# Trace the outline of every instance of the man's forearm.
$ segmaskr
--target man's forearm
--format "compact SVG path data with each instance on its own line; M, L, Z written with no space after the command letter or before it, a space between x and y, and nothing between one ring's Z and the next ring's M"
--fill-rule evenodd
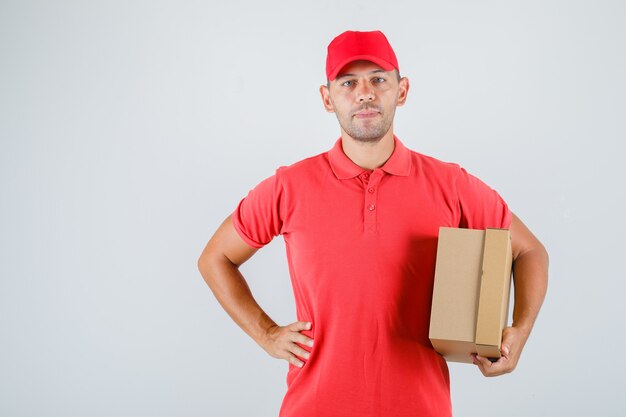
M513 267L514 283L514 299L513 326L523 331L528 336L533 326L542 304L547 290L548 272L548 255L543 246L540 245L521 255L515 260Z
M199 269L204 279L220 304L233 320L251 337L261 346L267 334L267 330L277 324L263 311L254 298L246 281L236 265L232 264L227 258L222 260L212 259L199 262Z

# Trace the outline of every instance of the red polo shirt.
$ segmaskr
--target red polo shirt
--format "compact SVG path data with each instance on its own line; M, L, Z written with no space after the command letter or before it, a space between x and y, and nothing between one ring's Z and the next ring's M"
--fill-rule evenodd
M274 175L261 182L240 202L232 217L235 229L249 246L261 248L279 234L284 237L298 320L312 322L312 330L301 332L315 339L310 355L301 369L288 363L287 390L280 411L280 417L403 417L450 416L451 412L448 369L445 361L433 350L428 334L438 231L440 226L484 229L488 227L510 228L511 214L505 202L496 192L456 164L446 163L407 149L396 136L393 154L382 167L371 170L361 169L345 155L339 139L330 151L278 169Z

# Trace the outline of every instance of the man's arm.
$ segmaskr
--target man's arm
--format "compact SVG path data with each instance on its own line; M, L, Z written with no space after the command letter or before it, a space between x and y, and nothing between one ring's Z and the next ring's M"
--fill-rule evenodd
M511 234L513 258L514 293L513 325L504 330L501 350L502 356L498 361L493 363L486 358L474 354L474 362L485 376L496 376L511 372L515 369L523 348L529 336L544 299L547 290L548 272L548 255L543 245L522 222L516 215L512 213Z
M273 357L284 359L296 366L302 366L302 361L295 356L297 355L306 360L310 353L298 346L295 342L305 345L312 345L312 339L299 332L310 329L310 324L298 321L283 327L276 324L262 309L255 300L245 279L239 270L239 266L249 259L258 250L247 245L236 231L229 216L221 225L207 244L198 261L198 267L204 279L222 307L237 324L264 349Z

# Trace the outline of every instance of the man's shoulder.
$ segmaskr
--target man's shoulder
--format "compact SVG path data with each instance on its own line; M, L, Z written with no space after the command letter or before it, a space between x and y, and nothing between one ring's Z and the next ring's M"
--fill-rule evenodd
M286 176L290 178L295 178L308 175L312 173L319 175L320 170L329 167L328 162L328 151L325 151L318 154L311 156L305 158L287 165L280 166L277 171L279 173L283 176Z
M460 164L453 162L445 161L436 157L424 154L411 149L409 149L412 158L417 168L417 174L425 172L453 175L457 175L462 168Z

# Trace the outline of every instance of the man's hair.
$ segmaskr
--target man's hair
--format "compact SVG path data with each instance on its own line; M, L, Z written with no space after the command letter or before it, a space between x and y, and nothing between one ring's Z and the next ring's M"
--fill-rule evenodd
M398 70L396 69L392 70L395 72L398 83L401 79L402 78ZM327 88L330 88L330 80L327 79Z

